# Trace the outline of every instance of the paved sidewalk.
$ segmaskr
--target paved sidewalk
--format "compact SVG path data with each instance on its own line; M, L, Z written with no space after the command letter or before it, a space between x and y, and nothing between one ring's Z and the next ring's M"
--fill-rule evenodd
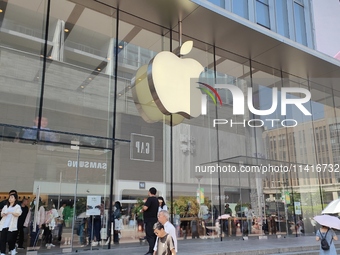
M273 236L269 236L268 239L259 239L255 237L250 237L249 240L244 240L240 237L230 238L221 242L220 239L194 239L182 240L178 241L179 249L178 255L253 255L286 254L299 255L301 254L306 255L319 254L319 243L315 241L315 237L313 236L290 237L284 238L285 237L277 238ZM85 250L81 248L77 250L75 248L73 254L84 254L82 255L91 254L102 255L115 254L119 255L123 254L134 255L142 255L146 253L148 248L146 244L142 245L135 243L131 244L122 244L115 246L110 250L100 248L96 250ZM340 241L335 242L337 248L340 248ZM58 254L54 252L53 254Z

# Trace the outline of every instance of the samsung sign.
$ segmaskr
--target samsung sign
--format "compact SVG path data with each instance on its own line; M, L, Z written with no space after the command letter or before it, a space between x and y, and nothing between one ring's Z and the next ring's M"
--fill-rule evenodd
M83 168L96 169L107 169L107 163L98 162L86 161L79 161L79 167ZM76 161L68 160L67 165L68 167L72 168L76 168L78 164L78 162Z

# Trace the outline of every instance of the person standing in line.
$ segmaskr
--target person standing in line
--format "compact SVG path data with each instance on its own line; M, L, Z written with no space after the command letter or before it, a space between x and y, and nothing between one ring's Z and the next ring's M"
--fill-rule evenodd
M227 218L225 221L224 219L224 224L225 236L229 236L229 222ZM231 218L232 216L232 209L230 208L228 202L225 206L224 214L226 214L230 216Z
M323 250L320 243L320 255L337 255L337 253L333 240L335 241L338 240L336 233L330 228L326 226L321 226L321 228L317 231L316 236L316 241L320 241L323 237L324 238L326 239L328 244L329 244L329 250Z
M1 201L0 204L0 213L1 211L6 204L7 206L8 199L5 199ZM16 194L17 196L17 191L15 190L10 190L8 194L8 197L13 194Z
M155 251L154 251L153 255L176 255L175 246L174 247L174 242L170 234L167 234L165 230L164 231L164 226L159 222L158 222L154 224L154 232L155 234L158 238L157 250Z
M28 225L25 225L26 219L29 211L28 204L28 199L24 197L22 201L21 202L21 206L22 214L19 216L18 221L18 227L17 225L18 231L18 245L17 249L24 249L23 245L24 239L24 233L25 227L26 229Z
M163 197L159 196L158 199L159 203L159 207L158 212L162 211L160 210L164 210L168 211L168 209L167 205L166 205Z
M52 243L53 238L52 234L52 230L55 228L56 224L55 220L58 216L57 210L55 208L54 204L49 204L46 210L45 217L44 230L45 239L46 243L46 247L49 249L56 246Z
M114 205L113 213L114 229L114 244L119 244L119 236L121 228L121 203L118 201L116 201Z
M157 191L156 188L152 187L153 188L150 188L148 193L148 197L140 212L143 212L144 221L145 225L146 240L148 241L149 245L149 249L147 253L144 255L149 255L153 254L153 251L156 240L156 236L154 232L154 225L157 221L157 216L159 204L158 200L156 196Z
M39 235L40 231L43 227L43 225L45 221L45 209L43 205L43 203L39 197L39 201L37 205L36 204L36 198L31 202L31 207L28 213L27 219L29 223L30 227L30 247L34 247L36 245ZM38 209L37 215L35 212L36 205ZM34 225L35 222L35 227Z
M6 253L6 245L8 242L9 249L11 253L11 255L15 255L16 254L15 245L17 235L17 231L18 219L22 212L21 207L18 203L18 197L16 193L10 195L8 201L7 205L4 206L1 212L2 220L1 218L0 225L0 230L1 234L0 241L0 245L1 255L5 255Z
M62 238L63 227L64 223L64 218L63 213L64 209L66 206L65 202L59 209L58 213L59 217L57 220L58 234L58 241L61 242Z
M167 210L161 210L158 214L158 220L164 227L165 232L171 236L173 241L176 253L178 252L176 229L173 224L169 222L169 218L170 216ZM154 247L154 251L157 251L159 237L157 237L156 242Z

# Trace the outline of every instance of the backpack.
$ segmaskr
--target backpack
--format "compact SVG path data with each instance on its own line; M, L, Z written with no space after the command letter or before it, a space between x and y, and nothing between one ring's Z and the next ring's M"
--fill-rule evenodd
M329 230L329 228L326 233L324 234L326 235L322 235L321 231L319 231L321 236L321 249L324 250L329 250L330 248L330 244L332 243L332 239L329 245L326 239L327 234Z

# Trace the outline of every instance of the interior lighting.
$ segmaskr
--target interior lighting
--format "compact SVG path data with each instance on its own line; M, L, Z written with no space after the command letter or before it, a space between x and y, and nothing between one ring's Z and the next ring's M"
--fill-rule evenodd
M65 27L64 32L68 33L69 31L70 30L66 28Z
M119 45L118 48L122 49L124 47L121 45Z
M0 9L0 13L4 12L2 11L4 10Z
M84 86L82 85L79 87L82 89L84 89Z
M101 71L101 68L97 68L98 71Z

